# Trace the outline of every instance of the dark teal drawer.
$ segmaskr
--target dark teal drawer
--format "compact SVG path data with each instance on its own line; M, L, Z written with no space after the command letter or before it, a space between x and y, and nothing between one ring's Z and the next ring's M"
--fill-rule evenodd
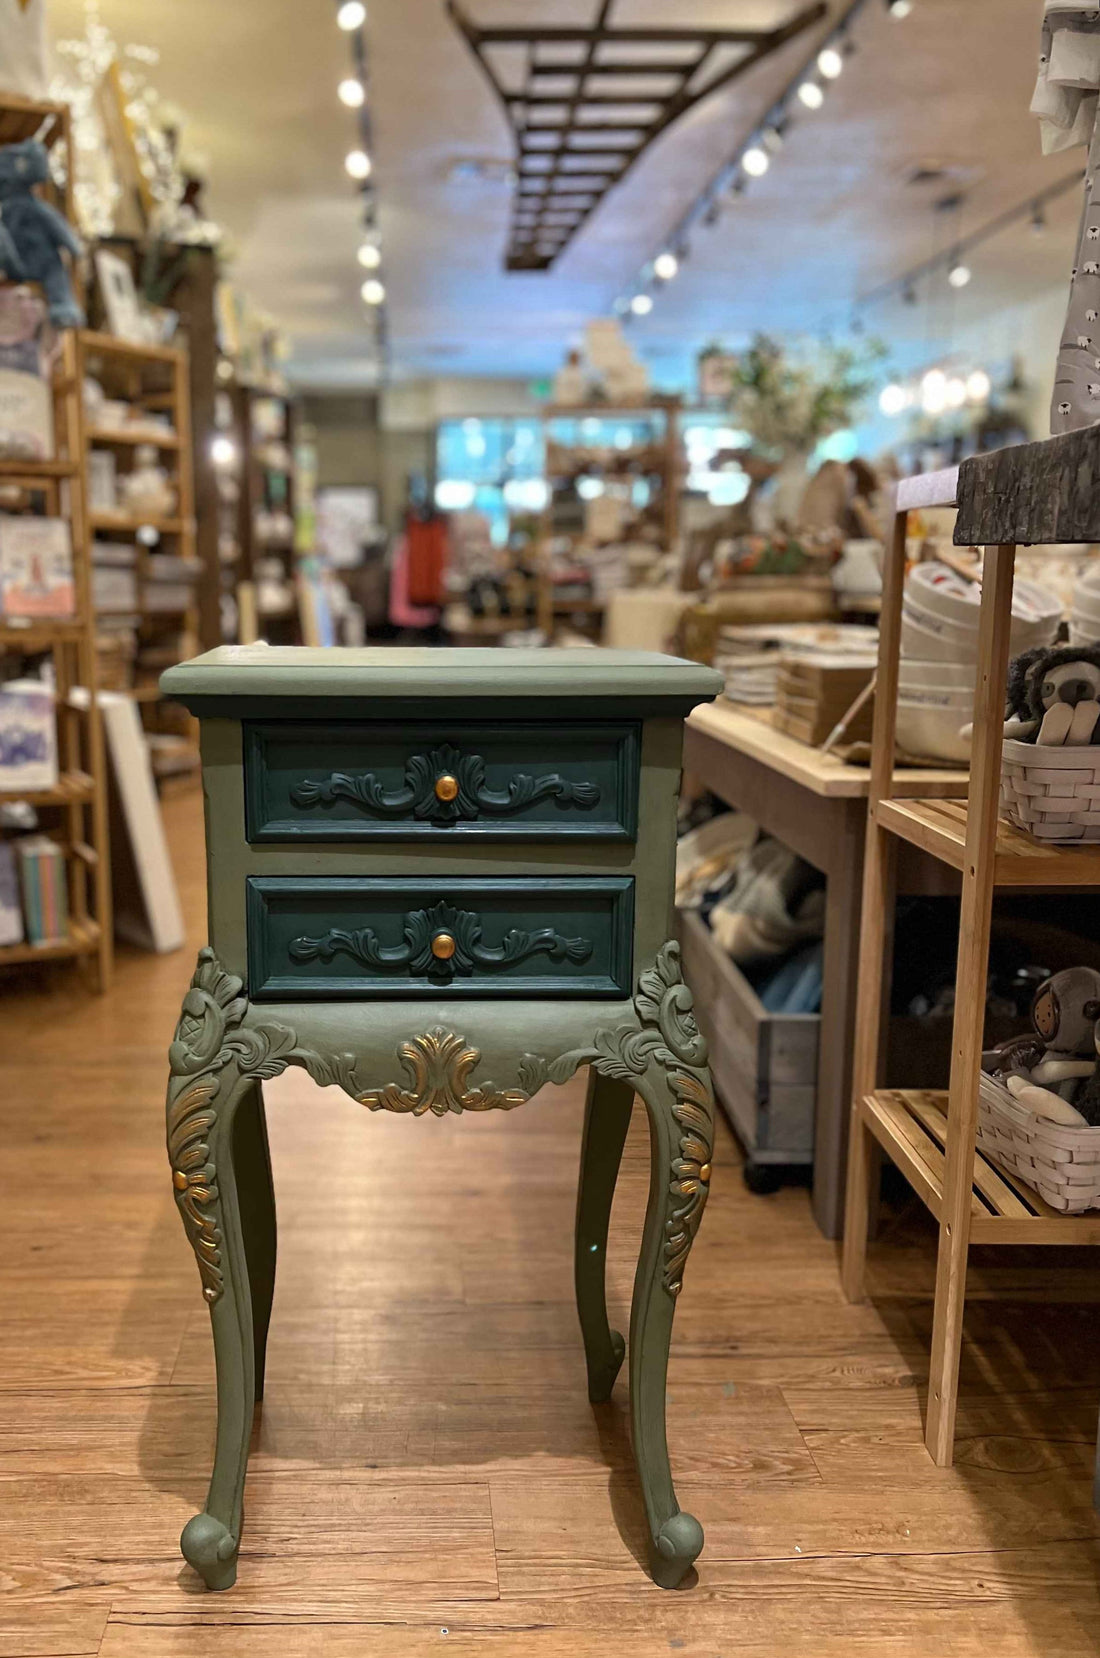
M243 726L247 833L250 843L381 839L400 840L476 838L489 841L571 838L630 841L636 837L640 742L637 723L433 723L394 722L320 723L248 722Z
M445 996L629 997L632 985L633 879L623 877L440 879L252 877L247 882L249 994L255 1001Z

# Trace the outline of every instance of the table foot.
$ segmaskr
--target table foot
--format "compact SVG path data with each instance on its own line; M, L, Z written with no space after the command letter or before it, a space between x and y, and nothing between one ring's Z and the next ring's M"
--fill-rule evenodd
M655 1540L651 1558L651 1574L658 1587L670 1589L677 1588L692 1567L703 1546L704 1534L699 1521L691 1514L680 1511L662 1526Z
M181 1551L188 1562L202 1577L208 1589L218 1591L231 1588L236 1581L239 1543L224 1524L208 1513L204 1512L194 1516L183 1530L180 1541Z

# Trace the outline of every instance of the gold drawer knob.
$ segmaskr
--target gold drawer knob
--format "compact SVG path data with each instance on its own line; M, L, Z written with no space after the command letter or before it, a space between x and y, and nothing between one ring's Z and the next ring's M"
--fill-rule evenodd
M452 774L442 774L437 779L434 786L435 795L440 801L451 802L456 798L459 791L459 782Z
M448 960L456 953L456 941L450 933L441 932L434 935L431 944L431 952L436 959L443 960Z

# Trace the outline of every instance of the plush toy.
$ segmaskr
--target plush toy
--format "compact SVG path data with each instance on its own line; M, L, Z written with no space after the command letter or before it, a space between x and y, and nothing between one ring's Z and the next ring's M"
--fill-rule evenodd
M1004 736L1020 741L1057 746L1082 746L1100 742L1100 645L1037 648L1014 659L1009 668L1007 703L1009 716L1004 727Z
M1100 1062L1097 1045L1100 1028L1100 972L1084 966L1059 971L1038 987L1032 1006L1033 1032L1009 1042L984 1057L983 1068L999 1078L1014 1097L1043 1117L1071 1126L1100 1125Z
M60 256L62 247L76 257L82 252L82 244L63 216L34 193L34 187L50 177L46 147L35 139L0 147L0 215L5 235L0 244L0 260L11 279L38 281L45 294L52 323L59 328L83 326L85 318L74 297L68 273Z

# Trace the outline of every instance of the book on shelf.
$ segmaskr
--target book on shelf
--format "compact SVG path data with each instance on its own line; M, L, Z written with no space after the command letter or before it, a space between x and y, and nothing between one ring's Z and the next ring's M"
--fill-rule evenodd
M47 945L64 941L68 934L68 909L65 860L61 847L47 835L31 835L16 841L27 943L34 945Z
M57 736L53 692L49 686L34 680L13 680L0 685L0 794L48 789L56 785L58 777Z
M38 461L52 458L54 451L53 402L50 384L40 374L0 366L0 459L7 461Z
M14 842L5 840L0 842L0 947L23 943L24 929L19 880Z
M75 612L75 591L71 531L67 519L0 513L0 612L6 618L38 619L72 617Z

